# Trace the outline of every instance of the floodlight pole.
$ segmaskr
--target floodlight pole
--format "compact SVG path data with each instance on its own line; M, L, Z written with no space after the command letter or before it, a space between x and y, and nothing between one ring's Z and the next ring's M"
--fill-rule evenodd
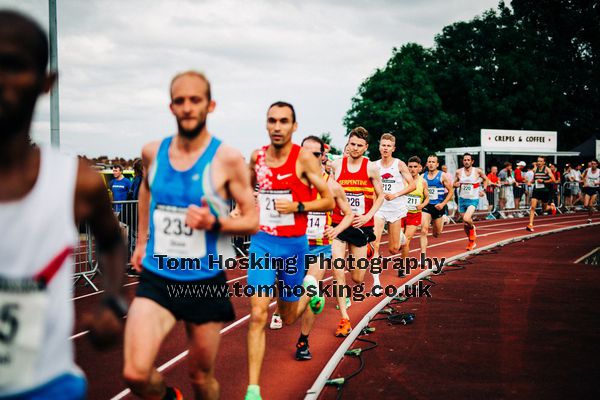
M56 0L49 0L49 35L50 47L49 51L50 63L50 71L56 73L58 72L57 31ZM57 78L51 90L50 97L51 142L52 147L60 148L59 112L59 91L58 78Z

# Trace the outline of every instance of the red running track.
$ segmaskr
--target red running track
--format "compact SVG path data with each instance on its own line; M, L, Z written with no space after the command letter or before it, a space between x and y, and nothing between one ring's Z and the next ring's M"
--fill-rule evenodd
M261 391L264 399L298 399L302 398L340 343L342 339L334 337L333 333L340 318L339 313L334 307L335 300L329 298L326 308L318 318L309 340L313 359L306 362L298 362L294 360L295 345L299 332L299 322L276 332L267 329L267 348L261 377ZM225 399L242 399L247 385L247 368L246 345L247 321L249 317L249 300L245 298L233 298L237 320L225 327L217 360L216 374L221 386L221 397ZM127 398L126 387L121 377L122 361L122 345L103 353L95 352L89 344L77 318L74 335L77 362L85 372L89 381L89 399ZM155 364L163 370L168 383L180 387L188 398L193 398L187 378L187 365L185 356L186 342L183 325L179 324L166 339ZM528 234L524 229L527 222L524 218L511 220L483 221L478 222L478 246L485 246L508 238ZM429 257L447 257L465 252L466 239L461 225L448 225L440 238L430 238L428 253ZM536 218L536 232L585 223L587 216L581 214ZM83 312L92 310L99 300L100 296L93 294L86 288L78 288L75 298L76 316L81 316ZM379 302L381 298L368 298L364 301L354 303L349 312L352 322L358 322L366 312ZM382 285L392 284L399 285L409 278L397 278L395 270L386 270L381 275ZM228 272L228 279L245 282L245 271L233 270ZM127 296L132 300L137 282L131 279L126 288ZM418 247L418 238L411 243L412 248ZM373 282L368 275L365 280L368 286Z
M469 258L466 269L446 273L434 279L431 298L416 298L395 307L399 311L416 313L415 322L410 326L389 325L386 320L370 322L376 333L362 338L377 341L378 347L363 353L365 369L347 382L342 392L343 398L351 399L376 397L380 399L531 399L600 398L600 388L597 383L600 334L600 277L596 266L573 263L600 246L600 225L554 234L508 245L498 250ZM345 356L332 377L347 376L358 368L359 361ZM319 398L328 400L336 398L336 389L328 386ZM354 342L353 347L366 347L368 343Z

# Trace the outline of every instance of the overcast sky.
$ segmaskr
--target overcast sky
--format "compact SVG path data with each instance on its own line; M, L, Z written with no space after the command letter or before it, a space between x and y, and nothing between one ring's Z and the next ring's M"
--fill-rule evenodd
M299 127L294 139L299 142L305 135L331 132L336 146L345 143L342 120L361 82L389 59L393 47L399 47L410 41L431 47L435 35L446 25L459 20L468 20L488 9L496 7L498 0L424 0L334 1L180 0L57 0L60 95L61 150L75 154L121 156L128 158L139 155L143 143L175 133L176 125L168 107L169 100L168 85L173 74L188 69L204 71L210 80L217 107L207 122L210 132L237 147L247 156L255 148L266 143L265 115L268 105L277 100L289 101L296 107ZM26 12L48 29L48 0L0 0L0 8L13 8ZM39 143L50 143L49 97L39 101L33 128L33 139Z

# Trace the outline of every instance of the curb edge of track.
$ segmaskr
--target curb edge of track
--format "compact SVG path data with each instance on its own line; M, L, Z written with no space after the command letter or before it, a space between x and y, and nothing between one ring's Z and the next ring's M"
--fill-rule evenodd
M316 400L319 396L325 386L326 382L342 360L346 352L355 341L360 333L377 313L393 300L393 297L386 297L369 311L364 316L360 321L353 329L349 336L343 341L330 359L305 395L304 400ZM470 251L459 254L446 259L445 265L450 265L452 262L470 257L497 247L502 247L506 245L543 236L587 227L600 226L599 222L566 227L510 238ZM427 269L399 286L399 293L403 293L404 288L406 285L410 286L433 273L431 269Z

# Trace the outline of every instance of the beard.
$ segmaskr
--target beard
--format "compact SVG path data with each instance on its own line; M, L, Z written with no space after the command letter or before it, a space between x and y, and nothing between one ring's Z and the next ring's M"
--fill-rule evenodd
M204 128L206 125L206 119L201 119L203 120L199 120L196 126L190 129L187 129L182 126L180 121L178 119L177 121L178 129L178 133L184 137L188 139L193 139L197 137Z

